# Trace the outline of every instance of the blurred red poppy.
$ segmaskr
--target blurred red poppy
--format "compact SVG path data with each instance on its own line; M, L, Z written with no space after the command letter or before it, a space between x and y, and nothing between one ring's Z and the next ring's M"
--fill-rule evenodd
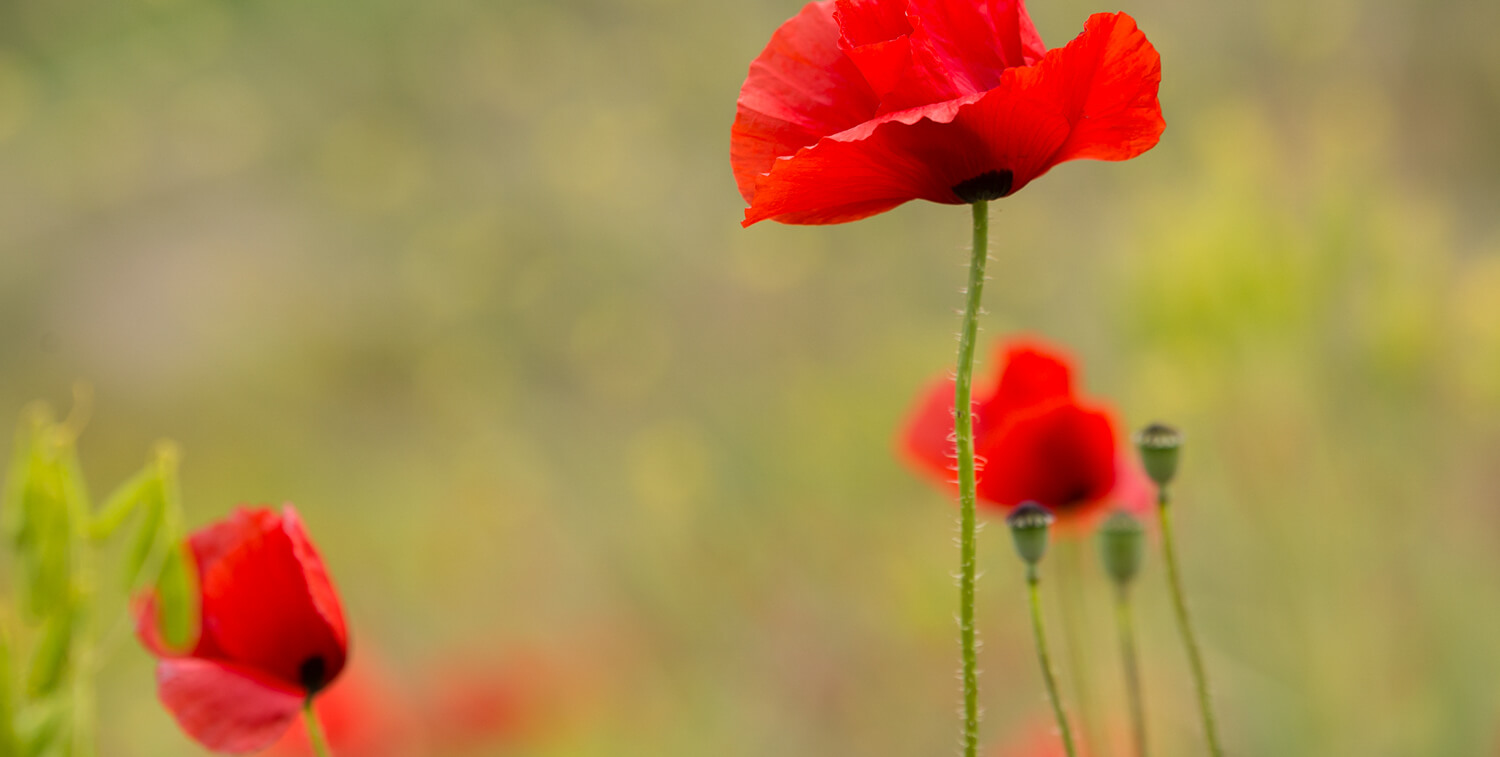
M1020 735L998 745L990 751L990 757L1067 757L1067 753L1056 726L1050 718L1045 719L1038 718L1035 723ZM1091 753L1082 742L1076 744L1077 757L1087 757Z
M483 653L468 654L463 664L451 663L434 666L424 688L427 692L423 713L430 735L431 744L437 754L467 753L479 747L502 744L518 745L534 740L546 732L557 714L556 709L560 704L559 672L543 659L524 652L512 653L502 660L485 660Z
M825 224L858 220L915 199L958 204L1009 196L1060 162L1077 159L1126 160L1155 146L1164 127L1158 97L1160 56L1127 14L1094 14L1081 34L1065 47L1046 51L1021 0L826 0L810 4L776 31L767 47L752 64L740 94L730 149L737 186L748 204L743 225L768 219L795 224Z
M1034 340L1016 340L999 349L999 376L992 390L976 389L973 403L978 495L981 501L1006 508L1031 500L1045 505L1057 515L1061 525L1082 524L1112 504L1134 510L1149 502L1149 483L1122 452L1118 427L1111 410L1080 401L1074 393L1072 360L1056 348ZM900 439L904 454L920 472L952 485L954 481L953 379L934 380L910 415Z
M293 506L281 510L240 508L224 520L196 532L187 541L196 565L200 602L200 628L197 642L190 650L173 650L166 644L158 625L154 597L148 596L139 605L137 630L143 644L160 659L157 672L159 698L188 734L213 752L234 753L261 750L277 740L297 716L304 702L335 680L346 664L348 639L340 603L324 566Z

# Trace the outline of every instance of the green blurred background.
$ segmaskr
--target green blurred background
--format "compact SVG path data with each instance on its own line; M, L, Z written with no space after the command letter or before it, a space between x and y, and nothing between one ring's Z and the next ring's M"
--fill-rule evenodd
M953 511L945 496L901 468L891 439L916 390L952 363L969 213L917 203L855 225L743 229L728 161L728 131L745 69L796 1L0 0L0 415L41 397L65 408L73 380L92 383L96 409L80 450L99 493L139 468L157 437L180 442L190 527L244 502L297 502L343 593L357 648L406 681L437 667L524 658L517 689L544 701L546 727L472 752L507 755L903 757L952 753L956 732ZM1066 344L1081 360L1088 393L1112 401L1131 426L1166 418L1189 435L1178 517L1187 581L1234 755L1493 755L1500 740L1500 52L1500 3L1448 1L1194 3L1136 0L1127 7L1162 53L1166 132L1158 148L1129 164L1068 163L995 208L986 338L1027 330ZM1002 532L981 536L985 740L1001 750L1045 717L1016 562ZM1154 562L1139 593L1153 739L1163 755L1200 753L1187 674ZM104 755L197 755L153 697L149 656L127 644L106 669L101 714ZM1089 594L1094 697L1123 717L1106 592ZM1050 46L1066 43L1098 4L1035 2L1032 15Z

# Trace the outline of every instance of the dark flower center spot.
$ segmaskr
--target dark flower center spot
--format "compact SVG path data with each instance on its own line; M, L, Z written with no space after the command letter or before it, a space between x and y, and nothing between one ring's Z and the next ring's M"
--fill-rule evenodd
M319 656L314 656L305 660L299 667L299 679L309 698L319 692L326 683L326 662Z
M989 171L954 185L951 190L963 201L969 203L998 199L1006 196L1010 193L1014 177L1009 169Z
M1085 482L1078 482L1072 486L1065 498L1061 500L1062 507L1072 507L1082 505L1088 502L1092 499L1093 491L1094 487Z

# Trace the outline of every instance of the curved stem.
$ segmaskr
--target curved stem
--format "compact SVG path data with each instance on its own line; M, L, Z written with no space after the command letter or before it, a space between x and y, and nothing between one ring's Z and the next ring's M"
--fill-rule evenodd
M1143 692L1141 682L1130 594L1127 586L1119 584L1116 599L1116 619L1124 668L1129 706L1133 729L1134 757L1144 757L1148 754Z
M1162 536L1162 545L1170 591L1179 629L1185 646L1194 680L1201 718L1210 752L1213 757L1222 757L1223 751L1219 741L1216 724L1211 705L1206 672L1197 640L1190 621L1182 587L1175 549L1167 491L1164 486L1159 488L1158 512Z
M1028 588L1031 616L1037 651L1046 689L1056 722L1063 741L1067 757L1075 757L1076 754L1071 730L1062 708L1045 634L1040 599L1038 571L1034 565L1029 565L1027 575Z
M955 380L954 420L958 481L960 492L960 638L962 651L963 707L963 754L967 757L977 757L979 711L978 702L977 636L974 618L974 605L976 574L976 480L971 400L973 367L977 329L987 256L988 201L977 201L972 204L973 244L966 294L966 303L961 326Z
M331 757L322 725L313 705L313 697L308 697L304 704L303 713L307 728L310 747L315 757Z

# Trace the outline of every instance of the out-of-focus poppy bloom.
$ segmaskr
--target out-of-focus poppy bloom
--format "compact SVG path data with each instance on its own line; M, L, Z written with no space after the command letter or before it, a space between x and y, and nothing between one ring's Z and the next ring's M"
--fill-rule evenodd
M1067 752L1055 724L1050 718L1039 718L1029 731L1018 737L1002 743L989 752L990 757L1067 757ZM1075 744L1078 757L1088 757L1090 752L1083 743L1079 742Z
M1007 509L1026 501L1036 501L1054 511L1063 526L1084 524L1111 505L1136 510L1150 503L1150 483L1122 451L1115 418L1109 409L1080 401L1074 392L1072 360L1056 348L1034 340L1018 340L1000 347L998 380L988 392L977 386L972 403L979 499ZM954 380L946 378L932 382L911 414L899 440L904 456L920 471L951 486L955 480L953 401Z
M771 218L784 223L817 224L848 222L882 212L914 199L959 204L1008 196L1059 163L1075 159L1126 160L1155 146L1164 127L1158 96L1160 57L1130 16L1123 13L1092 15L1077 38L1061 49L1045 50L1021 0L825 0L810 4L776 31L767 47L753 63L741 91L732 132L731 158L738 187L748 204L744 225Z
M187 542L195 562L200 596L200 630L193 648L174 651L164 640L158 622L155 598L149 595L139 604L137 633L146 647L160 659L157 671L159 697L186 733L213 752L236 753L260 750L275 742L295 719L305 701L335 680L346 664L348 638L340 603L323 563L293 507L286 505L279 514L271 509L239 509L225 519L193 534Z
M437 666L428 682L424 714L431 745L437 754L463 753L487 745L526 743L542 735L554 719L560 692L555 691L558 673L540 658L527 654L514 654L506 659L476 662L474 656L464 665L451 664Z

